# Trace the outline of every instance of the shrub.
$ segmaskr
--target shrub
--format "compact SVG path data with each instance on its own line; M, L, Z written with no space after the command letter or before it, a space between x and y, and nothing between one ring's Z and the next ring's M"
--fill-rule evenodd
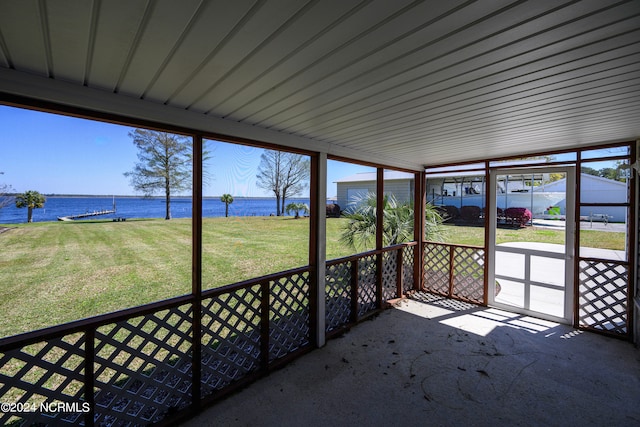
M481 208L477 206L463 206L460 210L460 215L463 220L470 223L475 223L479 222L481 215Z
M460 217L460 213L457 207L455 206L449 205L445 205L447 206L438 206L437 209L441 216L444 222L452 221L457 219Z
M510 207L512 208L508 208L504 211L507 222L514 224L514 225L525 226L531 221L532 217L532 213L526 208L514 207Z

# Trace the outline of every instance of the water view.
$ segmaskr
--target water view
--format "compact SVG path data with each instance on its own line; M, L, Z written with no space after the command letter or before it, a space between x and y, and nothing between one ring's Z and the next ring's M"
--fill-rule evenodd
M43 208L33 210L33 222L57 221L59 217L64 217L106 210L113 210L114 202L116 212L111 214L85 218L87 219L138 218L165 218L165 199L161 197L152 198L107 196L91 197L74 197L48 196ZM229 205L229 216L268 216L276 213L275 198L234 198L234 202ZM171 199L171 213L173 218L187 218L192 216L192 200L188 197L176 197ZM13 203L0 210L0 223L23 223L27 221L27 209L17 209ZM203 199L203 217L219 217L225 215L225 204L221 202L219 197ZM309 199L287 199L286 204L293 203L304 203L309 204Z

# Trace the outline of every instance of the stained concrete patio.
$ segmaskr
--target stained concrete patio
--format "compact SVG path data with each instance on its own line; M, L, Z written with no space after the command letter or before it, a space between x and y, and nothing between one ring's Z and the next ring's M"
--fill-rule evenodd
M640 351L628 342L591 333L577 331L571 327L495 309L479 307L420 292L413 300L405 300L371 320L358 325L349 332L215 405L183 425L188 426L522 426L617 426L640 425Z

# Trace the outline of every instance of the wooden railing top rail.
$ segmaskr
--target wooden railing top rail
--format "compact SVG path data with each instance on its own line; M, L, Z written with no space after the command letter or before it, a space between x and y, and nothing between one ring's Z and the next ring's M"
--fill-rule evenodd
M629 266L630 264L631 263L627 260L618 260L603 258L589 257L585 257L579 256L577 257L580 261L595 262L602 262L619 265L622 266Z
M379 250L372 250L356 254L334 259L326 261L326 265L329 266L342 263L347 262L353 261L363 257L377 254L396 250L401 249L399 248L414 246L419 243L414 241L412 242L401 243L395 245L386 247Z
M0 339L0 352L5 352L16 348L51 339L79 332L85 331L133 317L141 316L161 310L176 307L192 301L192 295L181 296L130 308L69 322L67 323L11 336Z
M218 296L222 294L262 284L263 282L276 281L284 277L290 276L295 274L299 274L312 271L310 266L304 266L284 271L263 276L262 276L231 284L216 288L209 289L202 292L202 298L209 298Z
M484 249L484 246L471 245L461 244L456 244L440 242L428 241L423 241L423 244L433 244L452 247L459 247L473 249Z

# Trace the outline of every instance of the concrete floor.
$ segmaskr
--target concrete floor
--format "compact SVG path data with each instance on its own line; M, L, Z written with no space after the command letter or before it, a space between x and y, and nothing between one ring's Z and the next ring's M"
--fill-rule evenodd
M362 323L347 333L215 405L183 425L188 426L544 426L621 426L640 425L640 351L628 342L576 330L571 327L490 308L484 308L421 293L413 300L404 300L372 320Z

